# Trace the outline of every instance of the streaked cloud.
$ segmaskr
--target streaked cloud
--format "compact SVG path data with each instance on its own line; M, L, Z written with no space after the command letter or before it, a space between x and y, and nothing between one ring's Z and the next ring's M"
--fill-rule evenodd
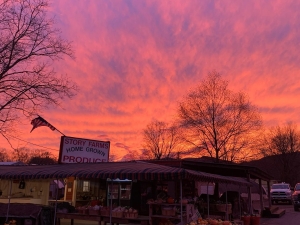
M142 131L153 118L169 122L175 115L178 101L210 71L216 70L229 80L230 88L237 91L241 90L249 94L251 101L259 107L266 125L271 126L291 119L297 123L300 122L298 99L300 92L299 72L300 60L298 51L300 43L300 1L250 1L174 0L142 0L114 0L110 1L100 0L89 1L73 0L61 0L51 2L51 13L55 14L58 26L62 31L63 37L73 42L76 60L66 59L55 64L55 68L58 73L67 74L79 83L80 91L74 99L64 101L63 109L51 108L42 113L44 117L68 136L96 139L111 140L111 153L122 157L127 152L141 149ZM40 131L29 134L30 122L22 127L24 131L20 138L44 146L59 149L60 134L49 131L45 128L39 128Z

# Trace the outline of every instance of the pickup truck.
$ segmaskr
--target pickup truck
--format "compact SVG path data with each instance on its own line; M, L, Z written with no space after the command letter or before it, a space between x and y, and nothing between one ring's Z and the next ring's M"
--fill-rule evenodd
M292 195L293 204L294 208L294 211L299 211L300 205L300 183L297 183L295 186L294 191Z
M274 205L280 201L284 201L290 203L288 204L292 204L292 191L290 185L287 183L276 183L271 186L270 195L271 193L271 200Z

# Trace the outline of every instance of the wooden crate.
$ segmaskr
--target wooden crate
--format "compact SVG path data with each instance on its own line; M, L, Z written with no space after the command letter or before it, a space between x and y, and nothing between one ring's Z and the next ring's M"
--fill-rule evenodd
M124 217L127 218L137 218L138 217L138 213L136 212L137 213L130 212L126 212L125 214L124 212Z
M102 207L101 209L100 207L100 215L103 216L109 216L110 214L110 208L106 207Z
M96 210L92 208L87 209L89 210L89 215L100 215L100 210L98 210L100 209Z
M167 216L175 216L176 215L176 211L172 208L173 209L169 208L162 208L162 215Z
M112 215L113 217L117 217L122 218L124 216L124 212L122 211L112 211Z

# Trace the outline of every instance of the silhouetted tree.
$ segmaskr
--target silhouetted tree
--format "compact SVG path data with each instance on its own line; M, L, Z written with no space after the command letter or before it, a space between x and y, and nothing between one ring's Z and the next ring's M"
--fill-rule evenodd
M224 80L219 73L214 71L209 73L207 77L194 89L188 93L184 100L180 103L178 112L179 116L179 121L182 127L186 129L185 136L187 141L192 144L198 149L199 153L203 153L215 158L217 162L221 159L231 161L239 161L250 155L249 149L254 139L254 133L260 129L262 125L261 117L256 107L252 105L244 93L241 92L235 93L228 89L228 81Z
M278 156L276 157L272 157L276 166L274 169L278 170L278 174L280 174L280 180L291 183L297 182L294 179L300 168L299 162L300 144L300 132L297 127L297 125L292 122L288 122L282 126L271 127L262 140L262 144L260 148L261 153L264 157L271 156Z
M30 149L23 147L19 148L15 148L13 149L12 160L18 162L28 163L30 159L31 155L32 154Z
M5 148L1 148L0 151L0 162L5 162L10 161L10 158L8 154L7 155L7 150Z
M29 149L25 147L20 147L22 148L15 148L13 149L12 160L15 161L31 164L50 164L57 163L57 157L56 157L51 153L50 152L39 149Z
M169 158L173 158L177 157L180 152L180 145L182 141L179 130L176 126L168 126L167 123L155 120L148 124L146 128L143 132L143 145L144 149L142 150L141 159L156 159Z
M3 0L0 4L0 106L0 133L9 143L9 134L15 131L16 123L24 116L29 118L42 108L49 105L59 105L61 99L65 97L71 97L77 92L77 86L66 76L57 76L51 65L54 61L62 59L65 56L72 56L73 54L70 43L60 37L60 31L54 27L54 21L47 14L48 0Z
M58 161L54 158L52 158L48 156L44 157L34 156L30 158L28 162L28 164L36 164L41 165L52 164L56 164L57 162Z
M51 153L50 152L38 149L34 149L36 150L31 151L29 155L28 165L29 164L54 164L58 162L57 157L56 157Z

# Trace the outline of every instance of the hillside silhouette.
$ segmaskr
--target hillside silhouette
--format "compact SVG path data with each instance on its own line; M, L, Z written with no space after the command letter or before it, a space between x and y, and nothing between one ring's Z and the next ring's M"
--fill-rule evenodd
M279 182L283 182L290 183L293 187L296 183L300 182L300 152L296 152L292 153L269 156L256 160L240 163L240 165L251 166L259 168L259 169L264 171L270 175L276 180Z

